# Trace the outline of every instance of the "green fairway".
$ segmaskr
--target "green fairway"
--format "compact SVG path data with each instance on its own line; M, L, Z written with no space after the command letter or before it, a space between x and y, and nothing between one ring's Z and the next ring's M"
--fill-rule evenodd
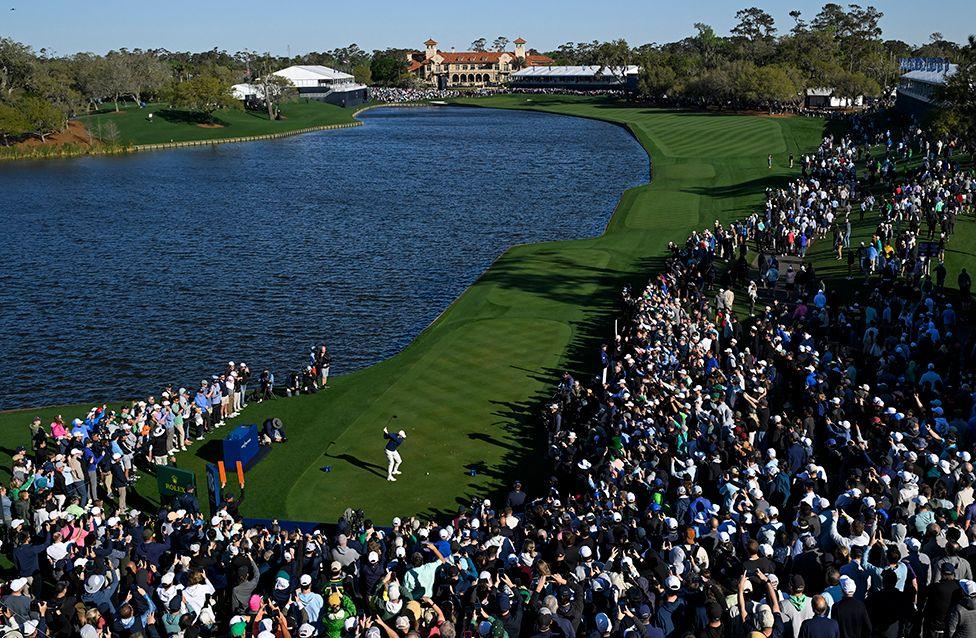
M170 109L167 105L154 103L144 108L128 105L119 112L109 111L79 118L94 136L104 138L113 123L117 130L119 142L126 145L135 145L230 138L285 133L311 127L354 123L354 109L346 109L326 103L310 101L282 104L283 120L270 120L265 112L238 110L220 110L215 113L217 127L201 126L198 115L189 112ZM153 113L152 121L148 116Z
M606 120L628 126L652 156L654 182L624 192L604 235L589 239L512 247L404 351L383 363L331 380L329 390L299 399L281 399L248 408L235 423L259 423L269 416L279 416L288 427L289 443L276 449L250 473L244 511L250 516L278 516L301 520L333 520L348 506L364 507L368 516L385 523L394 515L451 511L475 497L493 496L516 477L531 481L543 473L538 412L562 369L593 374L599 341L609 336L621 287L627 283L641 285L663 260L668 241L683 241L690 231L742 216L763 201L764 189L798 173L787 168L786 154L811 151L820 142L823 120L665 111L584 98L504 96L467 101L480 106L533 109ZM402 450L404 473L396 483L387 483L381 429L393 413L399 417L392 425L409 433ZM0 415L0 443L26 442L26 426L33 412ZM217 442L205 442L179 458L179 464L196 469L202 486L204 461L215 461L220 453ZM152 498L155 489L143 480L139 490ZM775 168L767 170L766 154L775 153Z

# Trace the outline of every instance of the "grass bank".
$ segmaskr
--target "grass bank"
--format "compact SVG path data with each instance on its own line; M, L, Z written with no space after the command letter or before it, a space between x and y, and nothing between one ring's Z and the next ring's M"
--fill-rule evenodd
M309 101L282 104L283 120L270 120L265 112L223 109L214 113L215 124L204 123L198 114L169 108L166 104L153 103L144 108L129 104L118 113L113 110L78 118L97 138L115 137L118 143L126 146L195 141L214 141L223 139L280 134L329 125L354 123L354 111L326 103Z
M348 506L361 506L378 522L403 513L442 513L476 497L490 496L517 477L531 481L544 471L539 455L538 409L562 370L593 371L599 342L609 334L620 289L625 283L641 283L662 263L668 241L682 241L691 230L739 217L763 202L764 189L798 173L786 166L786 156L816 148L824 126L821 120L690 113L651 109L586 98L503 96L463 101L480 107L523 108L604 120L628 127L653 158L654 182L624 192L603 236L588 239L517 246L507 251L402 353L377 365L334 379L331 389L312 396L269 402L249 408L237 423L258 422L275 415L287 423L290 440L249 473L245 511L252 516L277 516L308 520L333 520ZM386 483L380 430L393 414L409 436L403 448L404 474L398 483ZM35 410L0 415L0 444L7 450L26 439L26 426ZM179 458L179 463L196 471L203 486L203 463L219 458L219 441L204 441ZM64 407L37 411L47 420L54 412L77 413ZM768 152L777 158L772 171L765 166ZM139 490L152 498L154 487L144 483Z

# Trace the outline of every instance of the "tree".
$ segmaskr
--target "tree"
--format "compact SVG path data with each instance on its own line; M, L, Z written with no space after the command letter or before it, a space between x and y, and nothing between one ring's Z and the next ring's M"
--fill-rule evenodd
M137 94L137 100L149 102L157 98L168 83L172 78L173 74L170 66L151 53L145 52L140 52L130 57L130 67L135 76L134 84Z
M0 37L0 93L8 97L12 95L14 90L25 88L27 81L36 62L36 58L32 49L28 46L6 37Z
M699 22L694 24L694 26L698 33L694 38L695 43L706 67L711 66L714 60L714 56L718 46L718 39L712 27L704 23Z
M756 68L749 79L750 85L747 92L750 100L760 106L766 107L776 104L794 103L798 101L801 88L787 70L774 64Z
M26 96L18 100L17 106L28 124L28 132L35 134L44 142L48 135L63 130L66 124L67 118L59 109L45 99L35 96Z
M815 17L811 25L816 30L832 32L837 35L843 35L848 30L848 16L841 5L836 3L826 3Z
M641 93L651 98L661 98L669 94L675 86L676 72L659 57L642 59L639 85Z
M802 19L802 12L798 10L790 10L789 15L794 21L794 25L791 30L791 34L796 35L803 33L807 30L807 26L806 21Z
M371 71L371 67L369 63L361 63L353 68L353 74L356 82L360 84L368 85L372 82Z
M131 97L133 101L138 102L140 81L136 67L131 56L124 52L116 52L112 51L101 59L97 67L100 88L103 93L101 97L111 98L114 102L116 112L120 111L120 101L125 97Z
M856 72L843 71L832 78L832 83L835 95L842 97L852 98L856 98L860 96L878 96L881 92L881 87L876 81L870 78L863 73Z
M620 39L599 44L596 48L596 62L600 67L599 73L608 73L615 76L623 77L626 67L631 63L632 55L632 51L626 40Z
M481 37L477 39L471 43L471 47L472 51L483 52L486 50L486 46L487 42L486 38Z
M762 40L771 40L776 32L775 22L772 16L762 9L755 7L741 9L734 15L738 22L731 30L732 34L746 39L751 42L756 42Z
M105 89L102 83L102 77L100 69L101 62L99 58L90 53L80 53L68 59L68 72L71 78L72 87L78 92L85 103L88 111L92 110L100 99L106 96Z
M171 84L166 96L172 106L198 112L205 116L206 122L214 122L214 112L223 108L241 108L241 102L234 98L231 89L231 81L227 74L218 72L201 73L186 81Z
M370 65L370 73L372 81L376 84L382 86L397 86L403 83L403 79L408 65L405 54L398 50L388 50L381 52L375 52Z
M497 52L501 52L505 51L509 43L509 39L504 36L498 36L492 44L492 50Z
M280 115L280 105L297 97L297 90L290 79L271 73L266 73L258 82L262 92L267 109L269 119L274 120L279 119Z
M9 146L9 137L17 137L25 134L30 131L30 123L21 111L13 105L0 103L0 135L3 138L4 146Z
M961 49L956 72L948 81L938 96L942 104L936 116L936 122L938 130L963 136L971 143L976 139L976 36L970 35L966 46Z
M83 110L85 106L85 101L80 92L73 87L73 79L69 63L63 59L50 59L41 64L35 65L27 82L27 88L30 93L46 99L59 109L67 116L72 116Z

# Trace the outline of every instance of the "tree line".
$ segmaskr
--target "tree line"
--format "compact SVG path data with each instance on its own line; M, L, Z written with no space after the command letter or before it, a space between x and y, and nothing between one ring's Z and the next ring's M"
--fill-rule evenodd
M293 57L274 56L250 51L231 53L216 49L197 53L160 50L113 50L104 55L81 53L65 56L52 56L6 37L0 37L0 140L5 144L31 134L44 140L51 134L64 130L70 118L107 109L119 111L125 103L166 102L174 107L198 112L210 120L218 109L242 107L231 93L231 85L243 82L259 82L270 99L266 100L269 118L277 116L279 104L295 94L287 81L271 75L272 71L295 64L321 64L355 74L360 81L368 82L371 55L354 44L324 52L313 52Z
M962 45L947 41L940 32L931 34L926 42L918 45L884 38L880 23L884 14L873 6L826 4L809 19L799 11L790 12L791 24L782 27L761 7L739 9L729 35L719 35L708 23L694 23L692 34L675 42L634 46L621 39L564 44L546 53L559 64L598 65L604 73L616 73L628 65L638 65L640 100L696 107L762 108L800 103L807 88L828 87L839 97L875 97L890 94L900 77L899 57L945 57L960 65L960 71L945 92L948 107L939 112L940 126L973 127L973 38ZM366 51L354 44L333 50L286 57L246 50L233 53L216 49L197 53L122 49L102 55L83 53L55 57L0 36L0 136L5 141L29 134L44 137L65 127L68 118L106 108L120 110L122 103L164 101L175 107L198 111L211 119L216 109L241 107L231 96L230 85L240 82L260 82L269 117L277 117L280 103L295 95L287 83L270 79L271 71L295 64L320 64L352 73L360 83L405 87L416 81L407 71L407 48ZM471 43L472 50L506 50L510 40L504 35L490 43L483 37Z
M960 57L963 47L945 40L941 33L933 33L925 44L913 45L899 40L884 39L880 23L884 13L873 6L826 4L808 21L800 11L790 11L792 22L784 32L769 13L758 7L743 8L735 14L736 22L728 35L718 35L711 25L701 22L693 25L694 33L676 42L630 46L626 41L567 43L546 54L563 64L592 64L612 70L629 63L640 66L640 88L644 98L701 106L764 107L776 104L799 103L806 88L832 88L836 97L876 97L890 93L900 77L899 57Z

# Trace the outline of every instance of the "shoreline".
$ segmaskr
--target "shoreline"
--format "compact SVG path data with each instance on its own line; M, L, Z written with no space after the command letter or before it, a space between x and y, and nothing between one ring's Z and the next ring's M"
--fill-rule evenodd
M327 124L286 131L256 135L183 141L91 147L83 149L73 149L62 147L48 147L46 151L39 151L35 154L13 155L8 156L0 154L0 160L9 162L54 159L67 159L80 157L120 155L150 151L238 143L273 140L322 131L352 128L364 125L362 121L357 120L352 122L333 124ZM363 105L352 112L350 116L355 119L360 113L377 108L431 106L425 102L411 102L407 103L387 103ZM35 147L41 149L46 147Z

